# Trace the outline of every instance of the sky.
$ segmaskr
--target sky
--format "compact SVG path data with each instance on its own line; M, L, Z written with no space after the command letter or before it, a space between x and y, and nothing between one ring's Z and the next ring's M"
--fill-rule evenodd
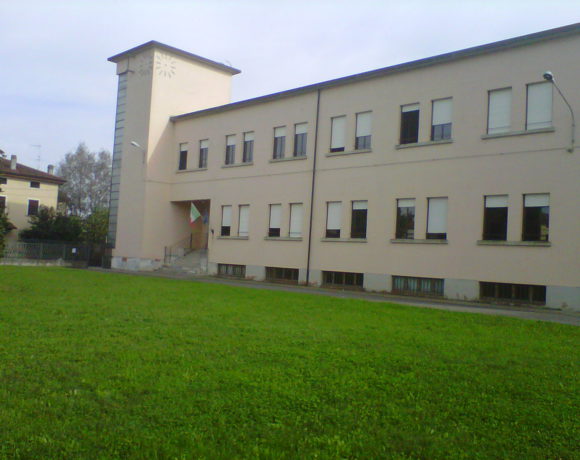
M49 163L55 164L84 141L91 151L112 150L116 92L115 66L106 58L150 40L156 40L240 69L242 73L233 78L232 101L240 100L530 33L580 22L580 3L575 0L209 0L0 0L0 150L17 155L19 162L44 170Z

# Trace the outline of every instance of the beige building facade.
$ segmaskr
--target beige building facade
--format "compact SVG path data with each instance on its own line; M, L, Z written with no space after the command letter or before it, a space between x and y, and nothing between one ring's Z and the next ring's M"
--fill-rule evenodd
M577 24L230 104L230 78L240 71L153 41L110 58L117 66L119 85L115 138L110 241L114 247L112 267L139 270L159 269L173 248L206 251L210 274L448 298L534 304L580 310L580 162L574 138L571 113L558 88L573 108L580 106L580 28ZM190 225L192 202L200 216Z

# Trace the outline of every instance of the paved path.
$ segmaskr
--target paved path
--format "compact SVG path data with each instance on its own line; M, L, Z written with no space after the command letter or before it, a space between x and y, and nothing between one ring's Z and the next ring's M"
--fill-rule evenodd
M580 312L575 312L547 309L539 307L527 307L501 306L483 303L430 299L422 299L383 294L355 291L350 291L291 285L242 280L220 278L208 276L191 275L187 273L158 271L152 272L141 272L107 269L102 269L91 267L89 270L138 276L158 277L224 285L248 288L288 292L295 292L316 295L324 295L339 298L358 299L376 302L389 302L416 307L428 308L460 312L465 312L489 315L502 316L580 326Z

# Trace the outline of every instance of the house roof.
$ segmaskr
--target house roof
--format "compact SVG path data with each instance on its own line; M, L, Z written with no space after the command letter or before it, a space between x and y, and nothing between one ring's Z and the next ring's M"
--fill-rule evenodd
M0 176L5 177L11 177L21 179L29 179L47 183L51 183L61 185L67 181L60 177L17 163L15 170L11 169L11 161L8 159L4 159L0 158Z
M180 56L222 71L235 75L241 73L240 70L232 67L177 48L153 40L120 53L108 58L108 61L116 63L125 58L130 57L138 53L148 49L155 48L161 49Z
M319 90L388 75L455 61L471 57L502 51L513 48L530 45L538 42L580 34L580 23L570 24L570 25L482 45L391 66L309 85L271 94L254 98L171 117L172 121L199 117L211 114L232 110L243 107Z

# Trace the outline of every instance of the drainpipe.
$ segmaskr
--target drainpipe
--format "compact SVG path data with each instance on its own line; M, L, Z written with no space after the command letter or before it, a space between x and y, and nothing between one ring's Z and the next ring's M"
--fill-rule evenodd
M315 124L314 147L313 158L312 179L311 186L310 209L308 236L307 262L306 273L306 285L309 286L310 274L311 253L312 239L313 211L314 207L315 180L316 176L317 151L318 141L318 133L320 109L320 100L321 90L320 87L317 91L316 113Z

